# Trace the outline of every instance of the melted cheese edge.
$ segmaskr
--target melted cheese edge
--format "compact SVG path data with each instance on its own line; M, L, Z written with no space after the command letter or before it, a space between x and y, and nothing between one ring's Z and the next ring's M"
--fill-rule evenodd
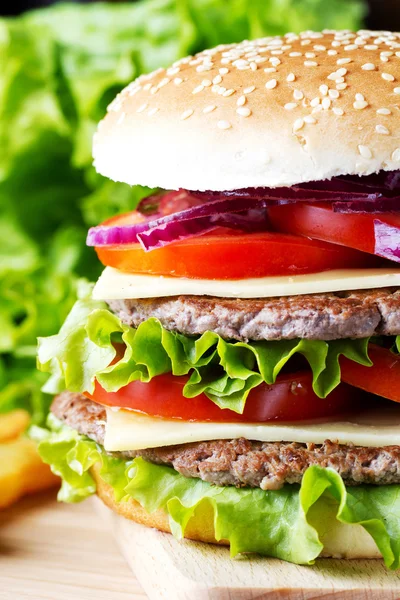
M125 273L111 267L106 267L96 284L93 291L93 298L99 300L152 298L181 295L201 295L229 298L260 298L367 289L371 289L395 286L400 286L400 269L369 269L361 270L353 269L333 270L320 273L307 275L266 277L240 280L212 280L179 278L162 276L142 275Z
M236 439L242 437L251 440L265 442L293 442L322 444L326 439L343 444L351 444L367 447L380 447L392 445L400 445L400 407L395 404L372 410L352 418L347 421L320 423L277 424L269 423L264 424L238 423L187 422L176 420L169 420L151 417L143 414L121 409L107 408L107 417L104 446L106 451L127 451L218 439Z

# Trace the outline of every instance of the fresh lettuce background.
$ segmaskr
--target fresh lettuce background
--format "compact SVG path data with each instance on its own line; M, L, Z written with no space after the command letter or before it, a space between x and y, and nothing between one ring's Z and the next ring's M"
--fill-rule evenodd
M244 343L226 341L213 332L207 332L199 337L190 337L164 329L158 320L152 317L134 329L125 324L109 310L105 302L91 299L91 285L82 283L77 301L57 334L44 338L39 338L38 368L51 374L43 389L49 393L57 393L65 389L74 392L94 392L95 378L107 391L114 392L135 380L148 381L160 374L171 372L175 375L191 375L182 392L189 400L203 392L221 408L228 408L242 414L249 391L262 383L273 384L282 369L295 354L302 354L310 366L313 376L313 388L318 397L325 398L341 381L339 359L342 354L355 362L368 366L372 364L368 356L369 339L324 341L304 340L261 341ZM118 357L114 342L121 342L126 346L123 355Z
M147 191L114 183L96 175L91 165L91 139L97 122L104 114L108 103L123 86L141 73L170 63L179 57L222 42L238 41L244 38L311 28L355 28L360 24L364 10L363 0L235 0L227 5L221 0L142 0L135 3L109 5L104 3L85 5L63 4L14 18L0 19L0 413L18 405L32 408L36 422L46 413L45 396L39 391L45 377L35 371L35 338L57 332L74 301L77 277L84 275L93 280L100 269L92 250L85 248L84 240L87 228L114 214L132 209Z
M168 514L172 532L179 538L183 536L188 523L196 511L197 518L203 511L214 514L215 538L230 540L232 556L246 552L255 552L301 564L311 564L324 548L319 538L335 521L362 525L375 541L388 568L397 570L400 559L400 485L346 487L342 479L335 471L314 466L307 470L300 485L287 485L277 491L264 491L260 489L213 486L199 479L186 478L170 467L151 464L142 459L126 460L107 455L99 445L62 424L50 415L47 429L31 427L31 435L39 441L39 451L43 459L63 479L58 499L69 502L77 502L96 492L96 484L89 471L94 464L101 463L100 476L113 488L116 501L136 500L150 513L161 508Z

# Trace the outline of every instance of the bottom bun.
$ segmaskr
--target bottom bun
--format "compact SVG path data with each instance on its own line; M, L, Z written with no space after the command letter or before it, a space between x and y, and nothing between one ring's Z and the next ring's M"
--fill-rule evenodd
M324 545L324 549L320 556L328 558L357 559L374 559L381 558L381 554L372 537L359 525L347 525L336 521L332 529L327 529L321 536L321 541ZM112 487L99 476L100 467L96 464L91 471L97 485L97 494L104 503L114 512L128 519L148 527L157 529L161 531L171 533L168 516L161 508L150 514L136 501L132 499L122 502L116 502ZM192 540L222 545L229 545L229 541L225 540L216 541L213 522L213 508L208 505L206 510L197 511L187 525L184 537Z

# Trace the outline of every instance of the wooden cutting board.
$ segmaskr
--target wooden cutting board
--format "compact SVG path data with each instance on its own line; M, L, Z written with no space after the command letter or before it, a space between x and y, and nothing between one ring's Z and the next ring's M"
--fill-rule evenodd
M150 600L243 600L268 599L307 600L311 599L364 600L395 600L400 598L400 572L388 572L380 560L356 560L320 559L311 567L293 565L276 559L252 557L230 560L228 548L187 541L178 542L171 535L147 528L116 515L107 509L96 498L97 508L110 523L120 548Z
M145 600L147 596L130 570L113 539L108 525L96 513L90 500L74 505L61 504L56 502L55 492L37 495L27 498L10 508L0 512L0 600Z

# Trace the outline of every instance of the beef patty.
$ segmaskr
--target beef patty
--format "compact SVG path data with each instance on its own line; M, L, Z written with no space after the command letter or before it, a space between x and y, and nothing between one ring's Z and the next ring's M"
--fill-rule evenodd
M400 484L400 446L389 446L381 448L367 448L348 445L340 445L328 440L321 445L284 442L264 443L241 438L233 440L219 440L148 449L139 451L114 453L126 458L140 456L152 463L168 465L186 477L200 478L208 482L219 486L232 485L239 487L259 487L264 490L278 490L286 483L300 483L305 470L312 465L332 468L340 474L347 485L370 484ZM103 445L104 441L106 414L104 407L93 402L82 395L65 392L55 398L51 410L55 416L74 429Z
M226 339L246 341L251 340L275 340L301 338L305 339L326 340L350 338L363 338L375 335L400 335L400 289L383 289L258 299L230 299L202 296L181 296L147 299L113 300L108 301L110 308L125 323L135 327L151 317L157 318L166 329L189 335L199 335L211 330Z

